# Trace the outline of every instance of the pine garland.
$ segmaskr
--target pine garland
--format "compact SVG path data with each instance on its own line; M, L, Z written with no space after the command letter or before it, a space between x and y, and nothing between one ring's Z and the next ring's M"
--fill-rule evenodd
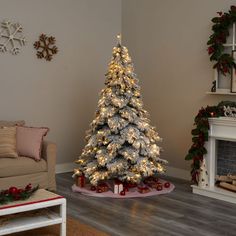
M207 43L208 47L208 53L210 56L210 61L216 61L216 62L213 67L214 68L215 68L224 75L229 74L231 73L231 69L234 68L236 69L236 65L233 58L232 54L223 53L225 48L224 45L226 42L226 40L229 35L229 31L230 25L231 27L233 23L236 23L236 6L231 6L229 12L217 12L219 16L215 17L211 20L214 24L213 23L212 30L213 32L209 39Z
M196 127L191 131L192 137L192 144L185 158L185 160L192 160L193 162L191 166L191 171L192 181L196 183L198 182L198 178L200 165L204 155L208 152L207 151L205 147L205 142L208 141L208 137L209 125L208 118L224 116L224 111L223 107L225 106L236 107L236 102L224 101L220 103L216 106L208 106L205 108L201 108L198 113L194 120L194 124Z
M10 187L9 189L0 191L0 205L7 204L7 203L19 200L25 200L29 198L37 189L38 191L39 186L37 186L33 188L31 184L29 184L23 189L19 189L15 187Z

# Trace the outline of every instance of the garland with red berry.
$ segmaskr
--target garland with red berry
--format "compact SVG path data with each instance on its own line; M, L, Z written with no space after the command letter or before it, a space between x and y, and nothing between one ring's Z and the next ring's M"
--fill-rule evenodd
M224 75L229 74L231 73L231 69L234 68L236 69L236 65L233 58L232 54L230 54L224 53L224 45L226 42L226 40L229 35L229 31L230 25L231 27L233 23L236 23L236 6L231 6L229 12L217 12L219 16L215 17L211 20L214 24L213 23L212 30L213 32L209 39L207 43L208 47L208 53L210 56L210 61L216 61L216 62L213 67L214 68L215 68Z
M198 113L194 120L194 124L196 127L191 131L192 137L192 144L185 158L185 160L192 160L193 162L191 166L191 171L192 181L196 183L198 182L198 178L200 165L204 155L208 152L207 151L204 145L207 140L208 142L208 135L209 125L208 118L224 116L224 111L223 107L226 106L232 107L236 107L236 102L226 101L222 101L224 102L220 102L217 106L208 106L205 108L201 108Z
M37 189L38 191L39 186L35 186L33 189L31 184L29 184L23 189L19 189L15 187L10 187L9 189L0 191L0 205L5 204L9 202L20 200L25 200L29 198Z

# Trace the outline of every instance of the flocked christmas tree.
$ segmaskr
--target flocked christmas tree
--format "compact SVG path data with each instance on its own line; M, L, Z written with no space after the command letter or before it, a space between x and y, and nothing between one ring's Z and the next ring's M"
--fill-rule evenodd
M139 86L127 48L121 45L121 40L118 34L118 45L113 48L112 60L109 65L108 71L106 74L105 88L101 91L95 118L90 125L86 138L87 143L81 155L76 162L79 168L74 171L76 176L84 175L89 180L92 185L97 185L99 182L110 179L118 179L122 181L137 183L141 182L145 178L160 173L164 173L164 165L168 162L159 158L160 152L160 148L156 143L161 140L154 127L150 125L147 111L143 109L143 104Z

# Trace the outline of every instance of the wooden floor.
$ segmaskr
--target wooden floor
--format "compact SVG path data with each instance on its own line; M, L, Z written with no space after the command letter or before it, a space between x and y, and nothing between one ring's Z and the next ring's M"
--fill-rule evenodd
M66 173L57 175L57 179L58 193L66 197L68 202L68 214L78 219L83 222L111 235L134 236L144 235L145 236L167 236L171 235L184 236L196 235L201 236L221 236L225 235L230 236L236 236L236 205L229 203L197 195L192 194L188 182L176 179L169 179L175 184L176 188L172 193L153 197L133 199L110 199L90 197L71 192L71 187L73 180L70 173Z

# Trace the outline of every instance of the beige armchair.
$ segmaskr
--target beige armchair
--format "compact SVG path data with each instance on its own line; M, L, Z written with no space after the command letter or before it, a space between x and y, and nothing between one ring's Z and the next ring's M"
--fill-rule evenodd
M55 173L56 157L56 144L48 141L44 141L43 144L42 155L42 159L38 162L32 159L27 157L9 158L0 158L0 190L9 188L11 186L15 186L21 188L25 187L26 185L30 183L34 186L39 184L40 188L43 188L55 191L56 189Z

